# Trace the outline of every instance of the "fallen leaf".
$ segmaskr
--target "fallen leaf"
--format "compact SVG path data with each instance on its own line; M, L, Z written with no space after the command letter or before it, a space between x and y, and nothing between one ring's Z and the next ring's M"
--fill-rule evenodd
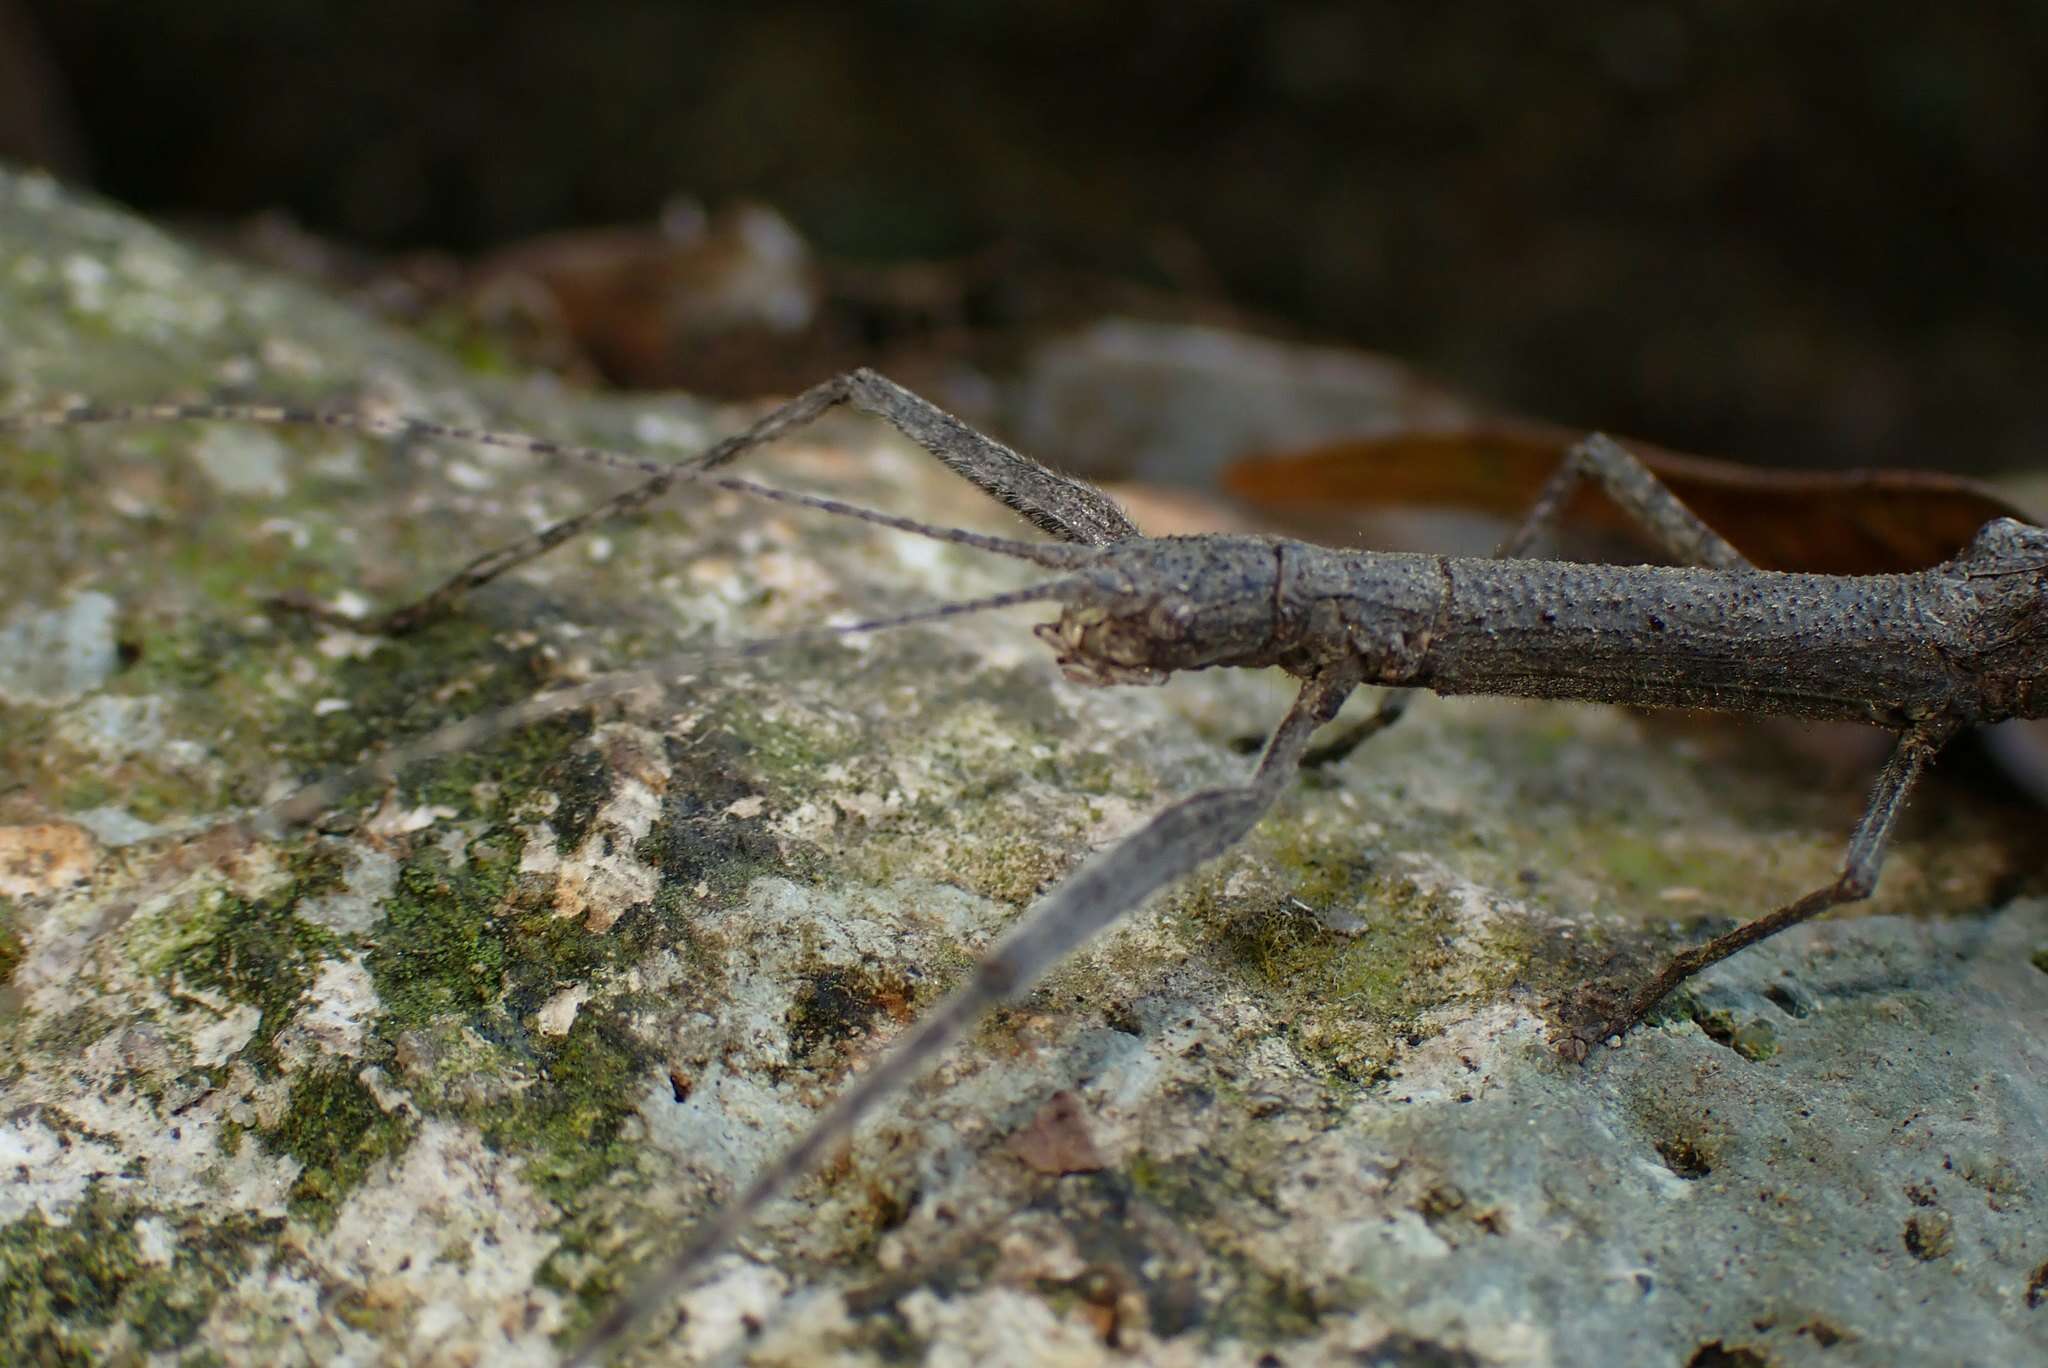
M1707 523L1763 568L1843 574L1879 573L1924 568L1951 556L1993 517L2037 521L1975 481L1940 473L1902 470L1784 471L1673 452L1631 439L1623 442ZM1232 463L1223 473L1224 488L1273 514L1313 510L1326 519L1333 508L1450 507L1514 518L1526 511L1580 432L1535 422L1503 421L1334 442L1295 452L1254 456ZM1642 533L1603 494L1582 486L1563 515L1566 528L1592 527L1642 542Z

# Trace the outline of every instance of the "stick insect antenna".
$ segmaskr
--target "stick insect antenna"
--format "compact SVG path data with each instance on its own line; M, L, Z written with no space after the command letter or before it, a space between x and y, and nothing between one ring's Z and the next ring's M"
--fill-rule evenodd
M797 506L1058 569L1073 569L1093 558L1091 548L1023 540L939 526L826 497L781 489L737 477L713 473L686 463L662 463L599 447L559 442L510 431L468 427L388 414L295 408L290 406L195 403L191 404L78 405L51 411L0 418L0 434L90 425L188 422L231 422L273 426L312 426L389 439L413 438L450 440L603 466L672 481L699 484L771 502Z
M578 685L544 693L512 706L466 718L385 750L370 760L316 781L261 809L252 819L260 830L274 830L307 822L357 788L389 780L409 766L434 757L464 751L500 735L577 708L657 684L661 679L707 660L753 658L796 644L875 632L1031 602L1060 598L1078 585L1076 580L1063 578L977 598L947 602L906 613L678 652L647 666L606 674Z

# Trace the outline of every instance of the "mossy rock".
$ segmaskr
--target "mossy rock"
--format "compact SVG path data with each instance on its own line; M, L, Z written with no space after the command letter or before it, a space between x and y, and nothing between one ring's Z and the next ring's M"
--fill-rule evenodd
M32 620L75 647L84 672L0 677L0 839L50 854L0 891L0 1316L9 1361L542 1361L781 1145L1048 886L1173 796L1234 779L1289 697L1284 679L1211 674L1155 690L1086 691L1060 682L1017 611L716 666L426 765L280 837L239 824L254 807L387 741L678 648L1009 587L1011 566L727 497L678 498L490 585L448 622L386 640L271 616L267 595L396 602L469 558L618 487L593 470L436 443L396 449L336 433L187 428L92 429L0 441L0 632ZM1589 972L1624 969L1826 878L1857 803L1741 729L1688 730L1602 709L1429 702L1359 756L1296 787L1250 840L1008 1006L722 1259L646 1362L704 1361L737 1347L763 1361L1682 1362L1714 1343L1792 1364L1846 1339L1876 1358L2023 1361L2038 1344L2048 997L2038 902L1987 907L2003 876L1997 827L1966 797L1903 836L1878 902L1735 959L1624 1050L1567 1068L1548 1049L1548 1006ZM224 394L399 408L676 457L746 417L675 397L625 401L488 375L293 284L248 274L37 177L0 175L0 408ZM752 463L762 478L973 527L1017 524L892 436L841 423ZM1073 1093L1104 1170L1044 1175L1006 1142L1058 1090ZM1900 1243L1910 1220L1944 1231L1938 1258Z

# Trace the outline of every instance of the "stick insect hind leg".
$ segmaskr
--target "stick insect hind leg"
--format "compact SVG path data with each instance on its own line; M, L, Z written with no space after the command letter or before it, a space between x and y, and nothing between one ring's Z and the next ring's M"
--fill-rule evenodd
M1676 955L1630 991L1617 995L1598 985L1586 985L1568 1009L1567 1032L1557 1047L1567 1059L1583 1060L1595 1044L1624 1035L1685 980L1745 948L1833 908L1867 898L1874 891L1891 831L1915 782L1959 725L1953 719L1931 716L1902 729L1867 798L1865 808L1851 834L1839 874L1833 882ZM1540 536L1553 530L1574 489L1582 482L1593 483L1668 554L1683 565L1722 570L1748 570L1756 567L1732 544L1706 524L1635 455L1610 438L1596 434L1575 445L1542 490L1522 523L1495 554L1502 558L1522 556Z
M1927 720L1901 733L1868 798L1865 810L1852 833L1840 873L1834 881L1774 910L1678 954L1629 994L1618 1009L1606 1009L1589 1025L1579 1025L1558 1045L1561 1055L1581 1061L1597 1043L1623 1035L1685 980L1747 947L1841 905L1866 899L1875 889L1890 833L1914 783L1957 727L1952 720L1941 718Z

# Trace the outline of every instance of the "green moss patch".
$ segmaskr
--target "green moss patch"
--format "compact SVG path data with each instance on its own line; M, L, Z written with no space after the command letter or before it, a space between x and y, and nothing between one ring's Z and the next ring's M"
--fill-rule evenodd
M506 910L516 868L517 848L473 843L469 859L457 868L438 849L424 853L404 865L365 963L377 986L387 1031L426 1023L440 1014L473 1017L499 997L508 955L499 918Z
M323 1226L330 1223L339 1205L375 1165L404 1151L416 1131L416 1123L407 1114L386 1114L356 1075L352 1063L335 1067L310 1070L294 1078L285 1115L277 1125L257 1131L268 1149L295 1159L303 1166L288 1195L292 1215Z
M636 1038L621 1013L585 1009L565 1037L542 1043L533 1062L540 1082L500 1104L478 1110L473 1118L494 1148L523 1156L522 1176L540 1192L557 1203L563 1214L553 1231L559 1242L536 1273L536 1281L575 1297L581 1312L570 1317L571 1335L628 1287L635 1270L621 1257L620 1232L641 1228L645 1219L639 1146L624 1138L627 1120L636 1112L643 1081L658 1061L655 1052Z
M26 944L17 926L14 904L10 898L0 896L0 988L7 986L11 981L14 972L26 955Z
M1381 874L1342 833L1328 835L1281 823L1253 835L1250 858L1271 873L1277 893L1225 898L1229 864L1203 878L1176 902L1192 943L1210 946L1218 960L1248 977L1261 995L1270 997L1302 1053L1348 1076L1370 1077L1420 1015L1448 1000L1447 974L1463 967L1473 951L1459 946L1455 917L1441 900L1404 877ZM1356 934L1332 929L1317 912L1357 917L1363 925Z
M896 976L879 975L859 966L826 966L804 975L786 1016L792 1059L817 1062L845 1041L866 1035L877 1017L886 1014L901 1022L910 1018L916 989L906 980Z
M128 950L144 967L181 984L257 1007L262 1015L249 1049L265 1060L274 1037L295 1013L321 962L340 946L331 932L298 918L293 910L299 898L324 883L327 873L315 873L308 882L277 895L253 901L219 890L204 894L195 904L169 911L131 929Z
M279 1234L283 1221L234 1221L209 1225L163 1216L172 1253L168 1264L146 1259L136 1223L148 1213L96 1184L60 1225L33 1214L0 1228L0 1360L16 1364L92 1364L108 1362L105 1333L111 1326L136 1349L149 1353L174 1353L192 1344L222 1292L249 1267L251 1252Z

